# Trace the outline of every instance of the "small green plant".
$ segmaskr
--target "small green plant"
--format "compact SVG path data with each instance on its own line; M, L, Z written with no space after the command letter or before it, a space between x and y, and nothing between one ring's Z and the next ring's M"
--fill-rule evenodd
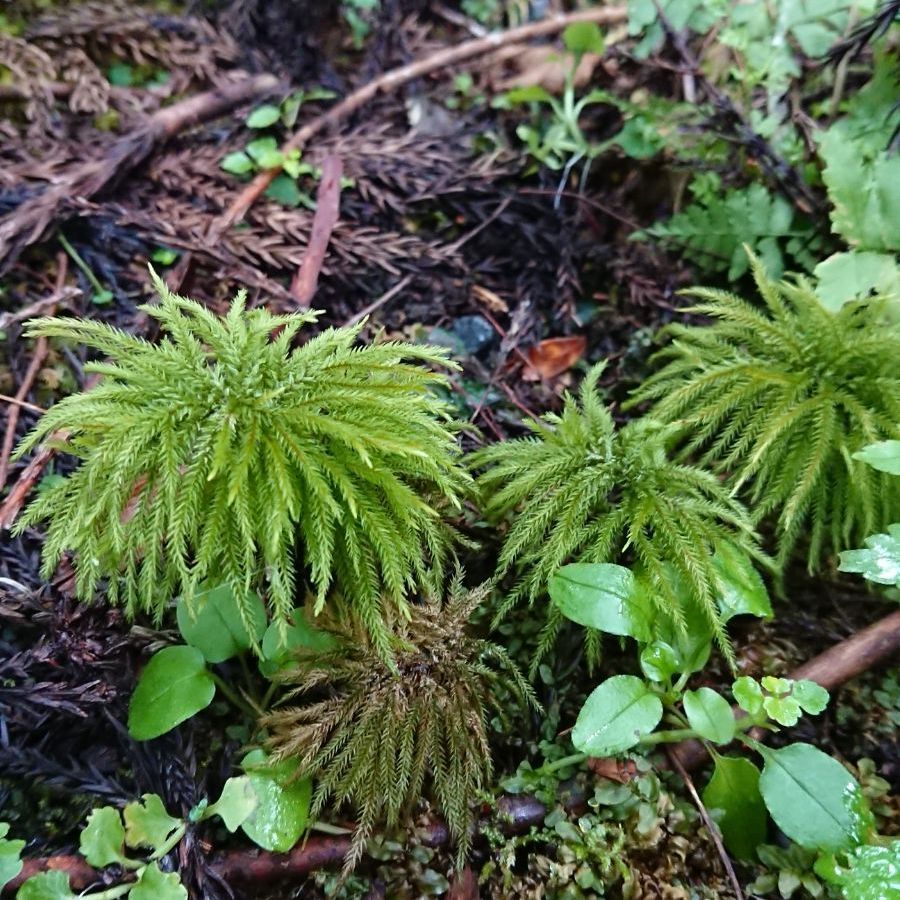
M477 479L488 514L495 522L513 515L497 564L498 579L514 571L522 573L498 609L498 619L524 598L531 604L546 591L550 577L567 561L606 562L627 554L641 567L651 587L651 596L658 609L683 622L685 596L694 597L725 651L729 650L718 602L722 592L722 558L728 556L765 563L746 510L713 474L670 460L666 448L673 431L652 419L634 420L618 430L596 389L602 366L597 366L585 377L577 399L567 394L562 413L528 423L534 436L492 445L471 455L470 466L483 471ZM534 664L552 645L562 619L552 605Z
M737 719L727 699L708 686L686 691L690 674L703 666L710 649L686 648L670 640L677 630L656 615L646 597L646 586L628 570L614 565L565 566L556 576L563 582L553 600L571 620L637 640L642 677L624 674L605 679L588 697L570 734L577 753L550 763L544 770L568 767L587 758L618 755L638 747L646 748L693 738L703 741L714 759L714 772L702 795L705 806L714 814L728 850L740 859L751 859L767 834L767 812L788 838L820 856L816 871L840 878L843 866L869 865L869 858L896 855L897 847L876 836L873 816L859 782L836 760L809 744L796 743L772 750L749 735L753 728L793 727L804 713L819 715L828 703L828 692L815 682L766 676L758 680L745 675L735 679L731 691L742 713ZM718 750L736 740L763 758L762 771L746 757L721 755ZM733 596L736 612L752 612L757 601L740 590ZM682 639L698 638L696 629L688 628Z
M288 699L301 704L274 712L262 721L271 734L269 742L275 760L296 760L299 774L316 778L312 815L318 815L329 799L352 803L360 816L344 869L348 874L357 862L376 822L383 818L391 826L411 810L427 783L447 823L462 865L469 847L470 803L489 785L492 768L485 716L489 707L504 716L497 688L502 681L522 702L536 705L532 693L502 647L467 634L466 623L486 592L482 588L465 594L456 581L444 606L428 600L410 610L408 619L396 619L395 667L387 666L365 631L349 621L330 629L337 646L329 652L298 651L296 666L280 678L294 690Z
M74 473L36 496L16 526L19 531L49 518L42 570L49 577L65 550L74 549L77 595L89 601L104 578L110 604L123 600L129 616L145 609L159 620L173 596L180 593L190 605L201 584L225 581L233 592L249 634L255 630L254 590L266 596L272 619L284 627L295 604L298 556L315 588L317 612L335 580L383 653L389 654L389 633L382 619L386 604L406 609L405 593L416 586L437 584L452 546L452 531L441 521L440 510L457 507L468 486L444 404L430 389L447 381L421 364L446 365L446 354L437 348L389 341L355 348L359 327L330 329L295 348L294 337L316 314L273 315L263 309L246 311L242 292L222 319L197 302L174 296L154 273L161 304L143 308L169 334L156 345L97 322L59 318L33 321L27 333L80 342L111 358L85 367L104 377L92 390L68 397L53 407L17 449L20 456L48 437L81 461Z
M270 130L279 127L289 129L294 126L302 106L309 102L332 99L336 94L320 87L293 92L279 104L265 104L253 110L246 119L247 127L256 131L259 136L248 142L242 150L231 152L222 158L220 165L223 170L233 175L244 176L271 169L282 169L267 189L266 196L290 207L303 206L314 210L315 201L308 187L321 179L321 169L303 160L301 150L295 149L284 153L279 148L278 135ZM354 182L351 178L341 178L341 188L353 187Z
M671 325L672 342L655 357L666 364L635 391L631 404L653 401L650 414L683 430L683 455L700 454L701 464L731 476L734 491L744 491L757 521L777 515L778 565L785 566L801 536L808 535L807 564L811 572L819 567L826 550L835 554L895 520L900 512L900 483L853 456L867 444L897 437L900 418L900 377L895 364L900 355L900 327L889 319L890 297L847 303L834 313L820 303L808 279L773 282L756 256L750 255L752 272L765 307L759 308L724 290L694 289L686 293L703 301L687 311L713 317L715 324L704 326Z
M254 813L258 800L248 777L231 778L225 783L219 800L210 805L205 799L190 811L185 820L170 816L158 794L146 794L138 801L131 802L121 811L109 806L94 809L80 835L80 852L89 864L99 869L114 865L119 866L132 877L123 883L103 890L76 894L70 886L67 872L50 870L30 877L20 888L16 896L20 900L75 900L81 896L96 900L107 900L127 896L132 900L187 900L188 894L177 872L163 872L158 863L179 845L189 828L216 815L232 833Z

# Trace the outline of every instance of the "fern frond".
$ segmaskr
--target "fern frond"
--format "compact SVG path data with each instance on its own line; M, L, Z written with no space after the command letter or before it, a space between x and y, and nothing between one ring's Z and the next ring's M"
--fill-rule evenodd
M706 614L725 653L731 655L717 604L721 589L712 556L719 544L730 541L762 565L767 565L746 509L714 475L670 459L665 448L674 430L652 420L636 420L617 430L595 387L599 370L595 368L583 383L578 400L567 395L562 413L531 425L537 436L492 445L469 456L469 465L480 472L477 481L488 515L497 522L510 516L511 523L498 559L498 578L514 571L518 577L497 613L504 616L520 598L533 603L544 594L550 578L559 567L570 561L599 562L622 560L639 564L653 586L656 602L679 622L681 595L670 582L673 568ZM562 621L551 606L533 661L533 670L552 646Z
M395 666L389 667L358 618L327 626L337 644L326 654L300 651L295 668L281 677L293 689L286 700L291 705L266 717L261 724L270 731L269 745L276 759L298 758L300 774L315 778L314 815L330 801L354 806L358 824L345 863L346 874L354 868L375 825L383 821L390 827L411 811L425 788L432 794L447 823L462 866L470 845L471 804L490 781L492 768L487 732L488 709L504 715L505 699L501 684L523 704L538 708L532 691L503 648L467 634L467 620L487 591L482 588L465 594L456 580L444 605L431 600L410 608L409 619L395 617L392 638Z
M784 568L799 541L808 537L806 560L810 573L820 568L826 554L834 555L895 521L900 513L900 482L852 458L865 444L900 437L900 326L887 314L891 300L884 296L846 304L834 313L819 301L811 284L805 279L777 282L770 279L760 261L750 254L751 266L764 306L754 306L727 292L698 288L687 293L704 301L692 310L714 318L713 325L671 328L674 340L656 356L663 366L634 393L631 404L651 401L651 416L681 427L683 456L699 453L702 462L729 476L734 487L746 495L757 522L771 515L777 516L777 562Z
M174 295L154 276L161 303L143 309L161 324L166 336L156 345L99 323L63 318L31 321L26 332L83 343L107 359L88 366L104 377L95 388L56 403L16 451L20 456L59 429L67 433L65 450L79 458L79 466L64 482L35 500L18 521L18 530L49 519L43 562L44 576L51 574L65 550L74 550L78 594L89 601L105 577L111 602L122 602L130 616L142 610L160 617L174 590L190 598L204 579L228 580L242 598L250 587L266 592L273 619L285 620L295 605L296 551L321 605L335 578L386 654L390 643L382 619L385 604L404 607L406 592L441 574L452 553L453 533L442 525L441 512L459 507L471 481L461 465L447 406L431 390L446 379L425 366L449 366L443 349L392 342L356 347L360 327L329 329L294 349L291 338L317 314L273 315L262 309L246 310L242 294L221 319L194 301Z

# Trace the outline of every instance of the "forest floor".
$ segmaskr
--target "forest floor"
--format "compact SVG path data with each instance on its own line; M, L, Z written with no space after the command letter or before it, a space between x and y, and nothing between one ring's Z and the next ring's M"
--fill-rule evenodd
M470 21L439 3L383 0L376 25L355 50L346 23L315 0L221 3L204 15L115 1L30 6L20 16L0 17L0 63L20 77L0 86L0 393L19 398L1 413L11 424L1 462L7 491L24 475L29 459L9 463L9 448L57 398L85 386L83 351L22 339L24 311L87 315L153 338L152 322L137 306L150 300L148 261L179 291L222 312L238 288L247 287L251 304L286 313L298 305L288 287L309 246L317 182L311 174L256 201L241 224L210 238L248 179L223 170L221 162L261 135L281 139L292 130L277 123L254 133L244 123L252 108L300 89L322 88L342 96L384 72L473 37ZM676 292L698 278L690 265L631 235L666 211L683 172L656 157L643 161L609 154L596 161L583 185L534 164L516 147L513 119L488 98L514 85L560 83L550 41L439 70L380 96L308 144L301 159L315 167L336 156L344 174L339 210L311 307L323 310L320 326L346 324L369 314L365 330L447 345L462 369L452 376L453 406L472 427L463 437L468 447L523 433L523 419L559 409L562 395L595 360L610 360L601 382L611 403L621 402L641 379L657 333L684 303ZM157 791L172 809L187 809L220 786L241 740L221 708L150 744L134 743L124 725L137 671L150 652L174 636L148 621L126 622L119 611L74 603L70 570L63 568L48 585L39 574L42 534L36 529L0 543L0 818L28 840L27 856L72 852L89 809ZM611 648L598 673L571 677L582 644L573 631L541 669L536 688L547 714L495 735L496 789L536 788L552 812L526 839L483 828L467 872L453 880L450 854L426 844L427 827L379 837L344 896L562 897L597 896L574 882L584 865L612 874L618 857L632 874L609 880L608 896L679 898L733 896L717 853L682 784L673 774L602 772L534 785L515 772L564 755L565 731L599 675L634 669L634 659ZM746 674L783 674L886 614L885 606L854 577L810 578L799 569L791 573L774 621L743 624L733 634L739 667ZM841 688L825 713L778 737L808 740L854 765L867 757L895 792L900 783L900 669L881 666ZM248 73L276 75L277 87L220 115L149 143L138 126L173 100L232 85ZM639 62L614 48L587 73L591 83L628 96L648 85L678 95L684 81L666 53ZM229 896L207 870L218 852L245 845L223 833L210 833L181 858L198 897ZM270 889L233 887L237 896L333 897L336 876L328 871ZM488 576L498 539L473 512L461 525L481 544L465 561L471 581ZM527 666L527 636L540 628L538 614L522 608L503 626L521 663ZM599 106L589 125L598 141L616 127L616 110ZM299 122L321 115L330 102L312 97L299 104ZM882 806L885 833L900 831L900 807ZM702 676L713 686L728 683L728 672L711 667ZM565 808L551 798L557 789L586 798ZM41 475L51 478L66 473L66 460L54 458ZM636 778L640 795L615 795ZM597 790L616 814L600 816ZM611 851L613 825L626 843ZM764 872L742 869L746 884ZM48 198L47 184L63 186L58 196ZM123 158L121 141L136 136Z

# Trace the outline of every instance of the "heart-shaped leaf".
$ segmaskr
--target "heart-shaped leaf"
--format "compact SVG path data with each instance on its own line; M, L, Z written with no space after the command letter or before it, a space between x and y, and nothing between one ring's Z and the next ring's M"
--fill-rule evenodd
M686 692L683 698L683 704L690 726L702 737L715 743L726 744L734 738L736 722L728 701L711 688L701 687L700 689Z
M579 714L572 732L573 745L579 750L594 756L607 756L622 752L634 746L655 728L662 716L663 708L660 698L649 690L641 679L631 675L619 675L606 680L590 694Z
M233 832L246 821L258 804L258 798L249 778L244 776L230 778L225 782L220 796L217 801L206 808L201 817L205 819L217 814L224 822L229 832Z
M737 859L752 860L758 846L766 840L767 818L766 808L759 790L760 771L750 760L740 757L716 756L714 772L702 795L704 805L713 814L727 848Z
M246 772L258 800L256 807L241 827L250 839L266 850L277 852L286 852L291 849L303 833L307 825L311 796L311 780L295 778L299 762L291 759L272 765L268 765L265 753L261 750L254 750L242 759L242 766Z
M649 642L652 638L652 615L647 595L630 570L619 565L577 563L564 566L549 579L549 593L552 600L565 616L576 623L613 634L632 637L642 642Z
M227 583L196 592L190 603L179 597L176 614L179 630L187 643L201 651L208 663L220 663L248 650L259 642L266 630L266 613L264 604L256 592L249 592L242 602L245 610L244 616L232 589ZM249 631L245 620L245 616L250 626Z
M854 845L854 822L845 800L856 784L855 780L838 761L809 744L797 743L775 750L758 745L765 762L759 786L767 808L778 826L789 838L805 848L836 852Z
M198 649L188 646L173 646L163 649L151 658L140 677L130 703L128 723L129 732L136 740L149 740L165 733L209 705L215 695L215 686L212 676L207 670L204 656Z

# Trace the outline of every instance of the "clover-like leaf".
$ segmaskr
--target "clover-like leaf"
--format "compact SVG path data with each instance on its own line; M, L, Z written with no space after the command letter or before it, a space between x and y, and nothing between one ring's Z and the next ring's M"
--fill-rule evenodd
M68 874L62 871L56 870L39 873L29 878L20 888L16 896L18 900L77 900L77 896L71 889Z
M204 810L201 818L205 819L217 814L224 822L228 831L232 833L246 821L258 804L258 798L249 778L245 776L229 778L224 785L219 799Z
M752 716L758 715L763 709L764 698L762 689L757 681L749 676L741 676L733 682L732 692L739 706Z
M129 893L129 900L187 900L188 894L177 873L163 873L154 861L141 870L136 883Z
M119 811L112 807L107 806L95 809L89 815L87 823L80 836L80 852L91 865L98 868L120 863L126 858L124 852L125 832Z
M155 794L144 794L140 801L134 801L126 805L123 814L125 825L125 837L127 845L133 848L146 847L156 852L163 846L177 828L182 825L182 821L168 814L159 796Z
M0 892L5 885L19 874L23 865L20 855L25 846L25 841L18 839L7 839L9 828L8 823L0 822Z
M806 679L793 682L792 694L804 711L811 715L816 715L824 711L829 701L829 692L817 683Z

